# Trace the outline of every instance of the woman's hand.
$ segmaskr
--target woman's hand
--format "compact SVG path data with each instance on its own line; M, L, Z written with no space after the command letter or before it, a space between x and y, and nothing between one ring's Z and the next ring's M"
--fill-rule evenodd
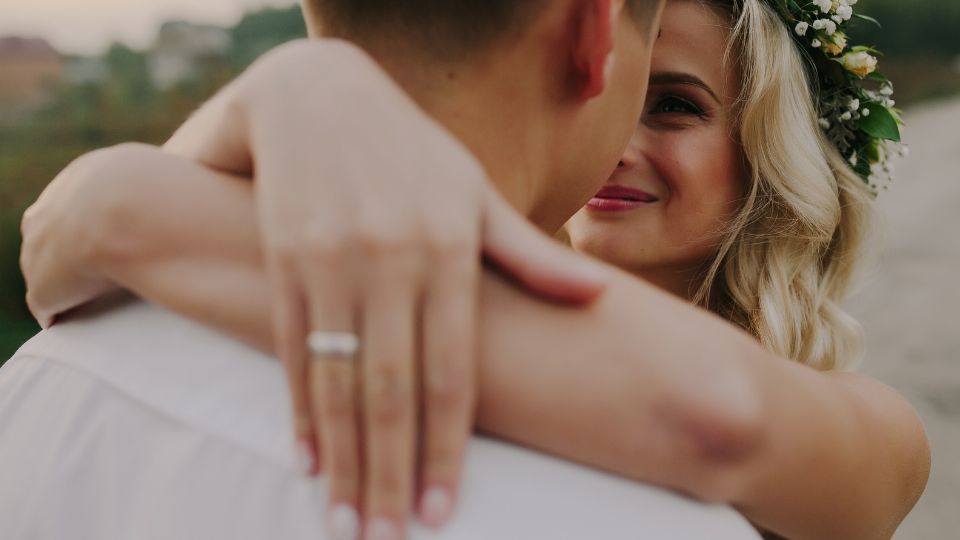
M71 163L47 186L36 202L27 209L21 222L22 240L20 263L27 287L27 306L42 327L47 328L53 323L57 315L91 300L116 288L105 276L97 264L97 251L101 245L99 224L109 218L105 210L109 205L107 199L116 192L105 188L106 184L98 172L105 159L113 159L110 150L89 153Z

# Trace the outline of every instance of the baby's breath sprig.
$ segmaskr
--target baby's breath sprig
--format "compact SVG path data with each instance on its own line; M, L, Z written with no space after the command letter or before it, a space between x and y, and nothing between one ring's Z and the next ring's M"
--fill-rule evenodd
M880 25L875 19L853 12L858 0L769 0L791 30L798 44L805 52L817 86L820 127L854 170L875 193L886 188L892 178L893 168L891 159L895 145L899 145L901 156L907 152L901 141L899 127L902 123L900 112L895 106L892 83L877 71L879 51L870 47L849 45L847 29L858 19Z

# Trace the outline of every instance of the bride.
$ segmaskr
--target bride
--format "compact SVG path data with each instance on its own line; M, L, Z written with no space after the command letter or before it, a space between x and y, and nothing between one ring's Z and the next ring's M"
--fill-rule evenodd
M789 538L889 538L923 492L929 470L929 449L923 426L908 403L887 386L852 372L864 353L860 327L842 308L863 258L878 176L887 156L882 140L895 138L887 86L868 89L860 81L876 67L868 51L847 46L844 32L856 0L814 1L808 7L776 0L668 0L642 117L614 174L562 229L574 249L619 267L593 310L602 314L599 328L582 323L573 310L525 299L494 278L485 279L479 339L484 343L479 377L478 429L642 481L733 505L762 531ZM145 147L115 153L88 175L117 194L103 213L86 217L98 225L80 231L50 217L83 206L67 198L68 189L55 182L37 203L45 217L25 228L24 265L34 312L44 318L91 297L68 289L82 276L103 285L96 292L120 285L270 350L274 337L250 189L237 191L237 182ZM703 467L678 436L655 432L637 434L625 451L611 451L596 434L630 424L593 425L560 406L541 407L542 418L511 409L496 373L498 356L542 358L530 379L509 381L546 403L560 403L570 395L600 396L612 385L636 381L638 391L691 399L723 387L727 401L710 406L738 411L738 425L712 423L708 414L685 419L687 427L727 453L717 453L715 467ZM644 344L633 364L603 362L603 347L570 350L561 337L580 332L613 342L628 340ZM609 377L589 377L577 388L551 383L552 361L590 364ZM202 273L203 255L213 252L256 278L241 285ZM209 293L192 299L174 293L183 276ZM182 211L180 200L203 198L203 211ZM294 395L309 393L304 381L292 380ZM674 467L654 468L645 464L670 457ZM92 198L95 193L69 190L70 196ZM120 226L109 215L131 219ZM105 246L82 251L71 246Z

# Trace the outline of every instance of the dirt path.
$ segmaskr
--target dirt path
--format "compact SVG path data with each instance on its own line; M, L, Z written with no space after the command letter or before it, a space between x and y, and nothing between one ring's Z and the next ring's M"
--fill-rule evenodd
M927 426L933 448L933 469L926 493L897 536L897 540L943 540L960 532L960 100L919 107L907 113L904 137L910 144L910 157L897 162L897 181L878 201L883 217L879 227L884 249L878 266L862 292L851 301L851 310L863 322L867 333L868 355L862 370L897 388L917 407Z

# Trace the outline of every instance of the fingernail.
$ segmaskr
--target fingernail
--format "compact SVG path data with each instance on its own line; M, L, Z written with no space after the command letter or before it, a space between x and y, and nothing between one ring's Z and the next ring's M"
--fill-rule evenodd
M424 494L421 499L419 512L421 520L430 527L440 527L448 518L452 509L452 496L448 490L440 487L430 487Z
M383 518L377 518L372 520L368 524L368 528L366 540L400 540L401 537L399 527L391 520Z
M359 537L359 531L360 527L359 516L356 510L350 506L345 504L338 504L329 511L328 518L328 532L332 540L357 540Z
M298 441L296 445L295 456L297 470L307 475L311 474L314 468L314 456L311 445L305 441Z

